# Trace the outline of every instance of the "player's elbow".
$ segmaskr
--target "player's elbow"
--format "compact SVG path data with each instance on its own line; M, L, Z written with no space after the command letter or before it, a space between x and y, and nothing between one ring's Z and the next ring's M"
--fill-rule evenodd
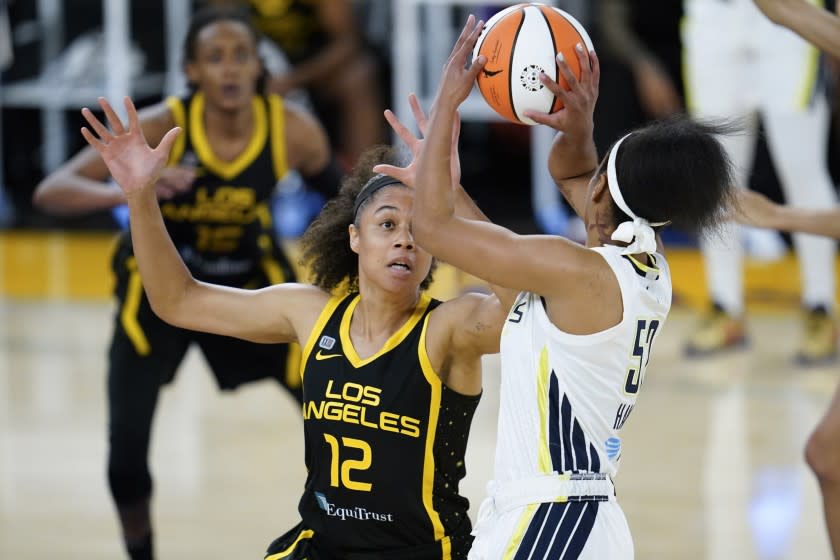
M192 320L199 314L195 311L190 309L189 300L189 293L190 285L196 282L191 278L187 278L182 284L174 283L165 291L157 290L150 286L146 286L146 294L152 310L160 319L171 325L182 328L190 328Z
M51 178L47 177L37 185L31 200L34 207L43 211L56 211L59 209L56 205L55 191L52 184Z

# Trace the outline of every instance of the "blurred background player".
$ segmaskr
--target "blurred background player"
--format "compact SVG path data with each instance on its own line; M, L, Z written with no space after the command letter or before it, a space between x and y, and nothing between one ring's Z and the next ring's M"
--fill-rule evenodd
M257 28L281 49L289 64L288 71L280 75L272 75L268 81L269 91L282 95L297 89L305 89L317 113L329 132L336 152L346 168L352 167L362 151L385 140L385 132L381 116L385 106L379 84L381 78L378 61L366 44L357 24L352 2L348 0L290 0L279 2L272 0L210 0L215 3L248 5Z
M818 479L822 495L825 519L834 557L840 559L840 447L836 444L840 438L840 387L835 392L828 410L810 436L806 446L806 460ZM742 192L736 214L742 222L757 226L792 232L802 232L829 237L840 240L840 208L822 209L804 209L779 205L756 193ZM755 0L755 4L775 23L788 27L833 56L840 57L840 18L818 7L801 0Z
M686 63L686 93L688 110L696 117L721 117L742 118L750 133L721 139L736 167L738 186L745 187L755 140L756 119L759 113L764 124L769 148L785 197L790 203L803 208L824 208L835 203L836 197L826 163L829 111L825 93L825 77L817 50L790 31L767 21L750 0L723 2L703 0L686 0L683 45ZM744 311L742 248L737 226L726 225L720 236L700 240L712 307L687 340L686 351L689 355L705 355L744 345L747 339ZM804 329L796 359L800 364L817 364L835 358L837 351L836 330L833 318L835 283L835 244L829 240L798 234L793 239L801 269Z
M280 96L259 94L264 73L256 51L258 35L246 13L234 8L211 7L194 14L184 44L183 61L191 92L183 98L172 97L143 111L140 120L144 135L155 146L169 129L177 125L183 130L155 187L168 230L188 268L196 278L228 286L254 288L291 281L296 278L287 258L276 244L268 201L278 181L291 169L297 169L310 185L327 195L336 192L340 176L331 158L325 133L314 118L286 104ZM262 345L176 328L159 319L149 306L137 267L129 234L123 234L113 259L118 305L109 353L108 376L109 426L108 481L118 511L127 550L132 559L153 558L151 511L152 480L148 464L150 431L160 388L173 380L176 372L192 342L199 345L221 389L232 390L244 383L266 378L276 378L299 403L302 395L297 370L299 349L285 344ZM65 213L89 212L126 203L120 188L107 182L109 175L106 165L92 148L85 149L41 182L33 196L36 204L46 210Z

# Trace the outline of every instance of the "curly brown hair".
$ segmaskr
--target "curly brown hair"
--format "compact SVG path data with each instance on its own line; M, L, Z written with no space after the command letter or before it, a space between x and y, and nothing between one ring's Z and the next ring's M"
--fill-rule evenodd
M389 146L382 145L371 148L362 154L352 172L344 179L337 195L326 203L316 219L309 226L301 238L301 264L309 270L313 284L331 293L346 285L348 291L358 291L358 256L351 250L348 227L354 220L354 206L357 196L367 182L374 176L373 167L378 164L404 165L397 150ZM420 286L421 291L430 287L437 264L433 259L429 273ZM369 200L364 202L359 209L359 213L372 200L376 198L376 193Z

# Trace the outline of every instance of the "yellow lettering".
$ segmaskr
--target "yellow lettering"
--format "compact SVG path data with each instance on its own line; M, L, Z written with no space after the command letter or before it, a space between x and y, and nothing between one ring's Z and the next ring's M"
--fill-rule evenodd
M420 437L420 431L419 427L420 423L420 420L406 416L402 416L400 420L401 425L404 429L400 430L400 433L412 437Z
M377 424L366 421L366 415L367 407L362 407L361 410L360 424L366 427L373 428L378 428Z
M352 404L345 404L343 410L342 420L347 423L358 424L359 420L358 416L362 408L358 405Z
M326 398L335 399L341 399L341 395L332 391L333 381L332 379L328 380L328 381L325 393Z
M340 421L342 417L342 409L343 403L334 401L327 401L324 406L323 417L327 420Z
M366 470L371 466L372 458L371 446L365 441L353 438L346 437L342 437L342 441L343 445L349 448L354 448L362 451L362 460L357 460L347 459L342 462L341 469L341 480L345 487L354 490L370 492L373 484L354 481L350 479L350 471L355 470Z
M330 486L339 487L338 478L339 448L337 439L333 436L329 434L323 434L325 439L329 445L331 450Z
M362 385L351 382L347 382L344 386L342 390L342 395L345 400L352 402L358 402L362 399L362 395L364 388Z
M323 415L323 408L324 402L322 401L316 404L315 401L309 401L304 404L304 419L308 420L313 413L315 419L321 419Z
M379 422L379 426L383 431L398 432L397 423L399 415L389 412L381 412Z
M381 401L380 400L381 389L371 386L364 386L364 399L362 400L362 404L373 406L379 406Z

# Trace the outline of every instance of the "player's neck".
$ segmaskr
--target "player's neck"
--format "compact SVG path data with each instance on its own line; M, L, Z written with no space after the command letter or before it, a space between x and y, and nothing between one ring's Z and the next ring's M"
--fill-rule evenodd
M250 105L245 108L233 111L223 110L209 106L205 107L204 115L205 127L208 134L215 137L240 138L251 135L254 124L253 112Z
M402 327L415 310L419 297L418 293L388 293L376 288L369 288L364 290L360 289L361 297L354 311L350 328L351 333L354 337L361 337L366 340L375 340L383 337L387 338Z

